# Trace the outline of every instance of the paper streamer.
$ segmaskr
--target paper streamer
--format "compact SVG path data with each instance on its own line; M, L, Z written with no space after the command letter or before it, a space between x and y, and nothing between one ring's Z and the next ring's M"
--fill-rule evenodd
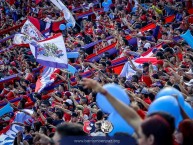
M193 37L190 32L190 30L187 30L186 33L185 33L181 35L180 36L188 43L191 48L193 48Z
M78 58L79 57L79 53L77 52L68 52L67 54L67 58Z
M12 112L13 112L13 108L11 106L9 102L8 104L4 106L4 107L0 109L0 117L7 113Z
M73 74L77 72L77 69L74 67L68 64L68 69L67 70L71 73Z

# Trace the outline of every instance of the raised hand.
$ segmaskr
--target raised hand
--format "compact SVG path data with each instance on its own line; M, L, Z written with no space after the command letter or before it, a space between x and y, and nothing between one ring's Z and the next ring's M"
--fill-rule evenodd
M96 92L102 92L104 90L100 84L96 81L92 79L90 79L84 78L82 82L81 83L84 87L85 88L91 89Z

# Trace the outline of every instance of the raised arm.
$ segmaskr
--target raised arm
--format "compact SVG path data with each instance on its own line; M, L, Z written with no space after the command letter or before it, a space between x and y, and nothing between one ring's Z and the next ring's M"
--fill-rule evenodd
M136 68L136 67L131 60L129 56L128 58L128 62L129 61L133 70L136 71L141 74L143 73L142 70Z

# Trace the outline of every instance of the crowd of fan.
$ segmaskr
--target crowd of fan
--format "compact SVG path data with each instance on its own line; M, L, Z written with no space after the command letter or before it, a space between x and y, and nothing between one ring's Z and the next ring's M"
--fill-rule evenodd
M91 77L93 82L97 81L99 86L109 83L115 83L121 85L127 92L131 102L130 107L134 109L141 118L144 119L149 106L155 98L158 91L167 86L171 86L181 91L188 103L193 107L193 52L190 46L182 40L174 41L173 38L185 32L190 29L192 33L193 27L188 21L189 16L188 9L192 7L192 1L169 0L163 1L140 1L135 12L131 11L134 4L132 1L124 0L114 0L109 12L99 12L95 11L94 7L100 8L102 1L97 5L90 4L89 0L73 0L64 2L71 10L76 7L80 6L83 8L72 13L75 15L91 9L95 14L78 19L76 18L77 23L74 29L69 28L66 34L64 34L65 44L68 51L78 48L80 55L78 59L69 59L70 64L79 67L78 71L75 75L76 84L68 85L69 79L68 72L61 70L59 74L54 74L58 77L55 82L63 80L52 92L34 93L34 85L39 74L33 72L33 69L40 67L33 56L29 49L24 47L16 47L12 50L0 54L0 60L2 63L0 67L0 79L11 75L18 74L17 79L7 83L3 83L0 89L1 90L0 99L8 103L10 98L22 97L21 101L17 105L11 104L15 111L24 109L26 104L29 100L34 102L33 109L33 113L30 119L21 124L15 122L12 124L18 124L24 127L24 133L19 132L14 142L14 145L39 143L47 144L58 140L59 136L85 135L98 136L103 136L107 135L100 130L101 122L109 116L101 111L96 104L96 95L99 91L93 86L84 83L89 89L84 88L82 83L83 79L80 74L89 70L93 73ZM54 21L58 21L63 17L61 12L57 9L47 0L43 0L39 5L35 5L34 1L17 0L13 7L4 1L0 1L0 8L1 12L0 21L1 30L11 27L20 23L29 16L43 19L48 16ZM115 74L111 68L111 60L120 57L127 57L132 67L137 73L129 79ZM137 68L132 61L133 58L140 55L160 43L162 43L162 49L156 49L153 55L159 60L155 68L151 62L144 63L142 70ZM193 141L189 135L193 135L193 121L182 121L181 127L175 135L177 144L192 145ZM105 52L99 61L90 62L85 59L89 54L96 53L101 49L116 42L117 53L112 56ZM141 28L152 22L160 27L161 37L153 35L153 31L149 30L144 33L139 32ZM82 131L83 122L89 120L95 124L96 130L91 134L87 134ZM1 118L1 130L5 128L13 114L7 114ZM133 37L137 37L137 46L133 46L129 44L126 38L128 34ZM82 46L99 40L103 40L102 41L86 51ZM165 24L164 17L175 14L175 20L169 24ZM1 50L6 48L11 45L11 39L0 44ZM0 37L2 39L16 32L17 31L13 31ZM184 141L179 140L179 133L183 133ZM148 5L148 9L141 6L142 2ZM183 123L189 125L189 128L183 129ZM108 35L113 37L107 39Z

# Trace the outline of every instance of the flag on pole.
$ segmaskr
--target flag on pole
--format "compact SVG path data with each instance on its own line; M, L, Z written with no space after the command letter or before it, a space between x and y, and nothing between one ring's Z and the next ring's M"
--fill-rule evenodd
M41 33L37 28L38 27L35 27L28 19L24 24L21 30L21 34L22 33L28 36L29 36L33 39L39 41L39 40L43 40L44 38L44 37Z
M30 48L32 52L32 53L36 59L36 61L40 63L41 65L56 68L61 68L63 69L68 67L68 64L66 50L62 34L61 33L54 35L55 36L49 38L42 41L36 42L38 41L32 41L30 44Z
M18 33L17 35L16 33L13 39L13 44L16 45L20 46L29 47L29 43L32 41L36 41L33 39L28 35Z
M30 43L33 41L37 41L44 40L45 38L36 26L34 26L34 23L33 25L29 19L24 23L24 24L21 29L21 33L18 33L14 35L13 44L18 45L27 46L25 45L29 46L29 42Z
M70 11L61 1L62 0L50 0L51 2L63 12L65 20L69 23L71 23L74 28L76 23L76 22L73 16Z
M35 92L36 92L40 93L43 89L50 85L55 81L57 77L53 74L61 72L60 71L60 69L58 69L50 67L44 67L40 77L38 79L36 83L36 85Z

